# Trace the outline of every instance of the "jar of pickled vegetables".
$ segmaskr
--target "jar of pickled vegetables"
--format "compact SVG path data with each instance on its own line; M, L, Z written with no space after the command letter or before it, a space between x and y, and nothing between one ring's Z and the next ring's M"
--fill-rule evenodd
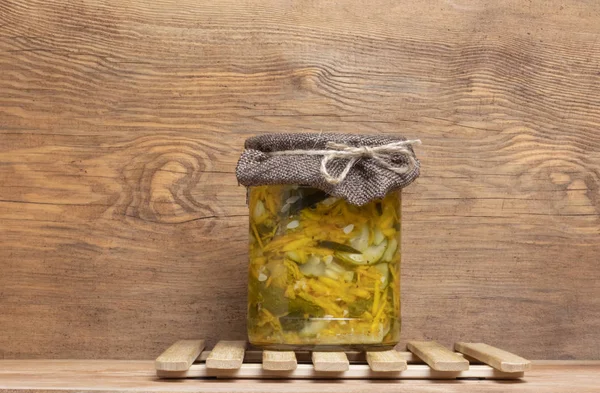
M418 176L419 164L410 145L417 142L400 138L331 134L278 134L249 138L237 168L238 180L248 187L249 223L248 334L251 344L268 349L387 349L398 343L400 331L401 189Z

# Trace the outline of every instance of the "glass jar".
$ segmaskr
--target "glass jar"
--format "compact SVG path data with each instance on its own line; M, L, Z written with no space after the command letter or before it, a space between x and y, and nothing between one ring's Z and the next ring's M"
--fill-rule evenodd
M401 190L390 192L384 199L372 201L362 206L356 206L313 187L286 185L268 185L249 187L250 231L250 254L248 312L248 334L251 344L267 349L389 349L398 343L400 331L400 246Z

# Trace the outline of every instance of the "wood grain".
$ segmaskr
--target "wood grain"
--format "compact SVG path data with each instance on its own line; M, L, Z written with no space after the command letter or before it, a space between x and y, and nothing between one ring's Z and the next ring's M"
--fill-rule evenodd
M21 392L69 392L73 391L140 392L213 392L217 391L238 392L274 393L289 392L308 393L316 391L331 393L339 392L350 393L361 393L375 390L382 393L425 392L440 391L452 393L520 391L526 393L575 391L579 393L596 393L598 389L598 376L600 372L600 361L568 361L552 362L536 361L531 372L527 372L523 381L449 380L420 380L386 381L380 380L339 382L315 381L301 381L287 382L250 380L242 381L200 381L192 379L173 381L165 381L157 379L153 369L152 361L78 360L0 360L0 389L17 390Z
M460 342L455 344L455 350L460 352L472 358L476 359L501 371L508 372L522 372L530 369L532 365L530 361L519 356L484 343L468 343Z
M312 362L314 367L314 371L331 373L332 372L341 372L348 371L349 367L349 360L344 352L312 352Z
M264 370L275 371L294 371L297 367L297 362L296 355L294 351L271 351L265 350L262 354L262 367Z
M434 370L441 371L461 371L469 369L469 362L462 357L456 354L447 348L433 341L409 341L407 344L407 349L416 355L426 363Z
M457 341L486 341L527 358L600 359L600 265L600 3L508 0L342 1L323 6L320 2L163 0L159 2L3 0L0 4L0 354L0 358L84 358L153 359L176 340L205 336L209 347L222 338L245 339L247 240L247 213L244 188L237 185L233 170L246 136L287 131L373 133L398 133L424 141L417 153L423 165L422 177L403 193L402 345L408 340L435 340L447 346Z
M219 341L212 350L205 363L207 369L235 370L240 368L244 359L244 355L246 346L246 341Z
M183 371L189 369L190 367L198 357L204 348L205 344L204 340L179 340L160 355L155 361L155 366L156 370L171 371Z
M401 353L395 350L388 350L388 351L366 352L366 360L371 369L372 370L378 372L401 371L405 370L407 367L407 362L404 357Z

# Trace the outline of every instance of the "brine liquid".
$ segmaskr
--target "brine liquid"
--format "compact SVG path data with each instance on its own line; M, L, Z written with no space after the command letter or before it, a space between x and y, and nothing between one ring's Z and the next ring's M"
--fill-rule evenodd
M401 210L400 191L391 193L383 199L358 207L313 188L292 186L261 186L251 188L249 192L250 224L250 257L248 311L248 335L251 343L264 348L279 349L341 348L390 347L398 342L400 330L400 220Z

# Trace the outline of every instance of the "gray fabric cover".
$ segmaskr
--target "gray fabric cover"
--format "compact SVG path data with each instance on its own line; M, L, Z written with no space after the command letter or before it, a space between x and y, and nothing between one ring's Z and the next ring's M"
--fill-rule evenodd
M355 205L362 205L372 200L382 198L391 191L403 188L419 176L420 163L404 174L398 174L380 166L370 158L362 158L354 165L345 179L340 184L329 184L323 177L320 171L322 156L305 156L301 155L279 156L268 156L269 152L301 149L305 150L326 149L327 142L343 143L354 147L367 146L377 146L407 140L402 136L379 135L330 134L318 134L298 133L296 134L268 134L252 137L246 140L244 150L238 162L236 173L239 183L245 186L284 184L306 185L320 189L335 197L340 197ZM327 168L331 174L336 175L342 172L347 163L347 159L336 159L328 163ZM403 154L395 154L390 157L389 163L395 166L407 165L408 160ZM410 152L415 155L411 147Z

